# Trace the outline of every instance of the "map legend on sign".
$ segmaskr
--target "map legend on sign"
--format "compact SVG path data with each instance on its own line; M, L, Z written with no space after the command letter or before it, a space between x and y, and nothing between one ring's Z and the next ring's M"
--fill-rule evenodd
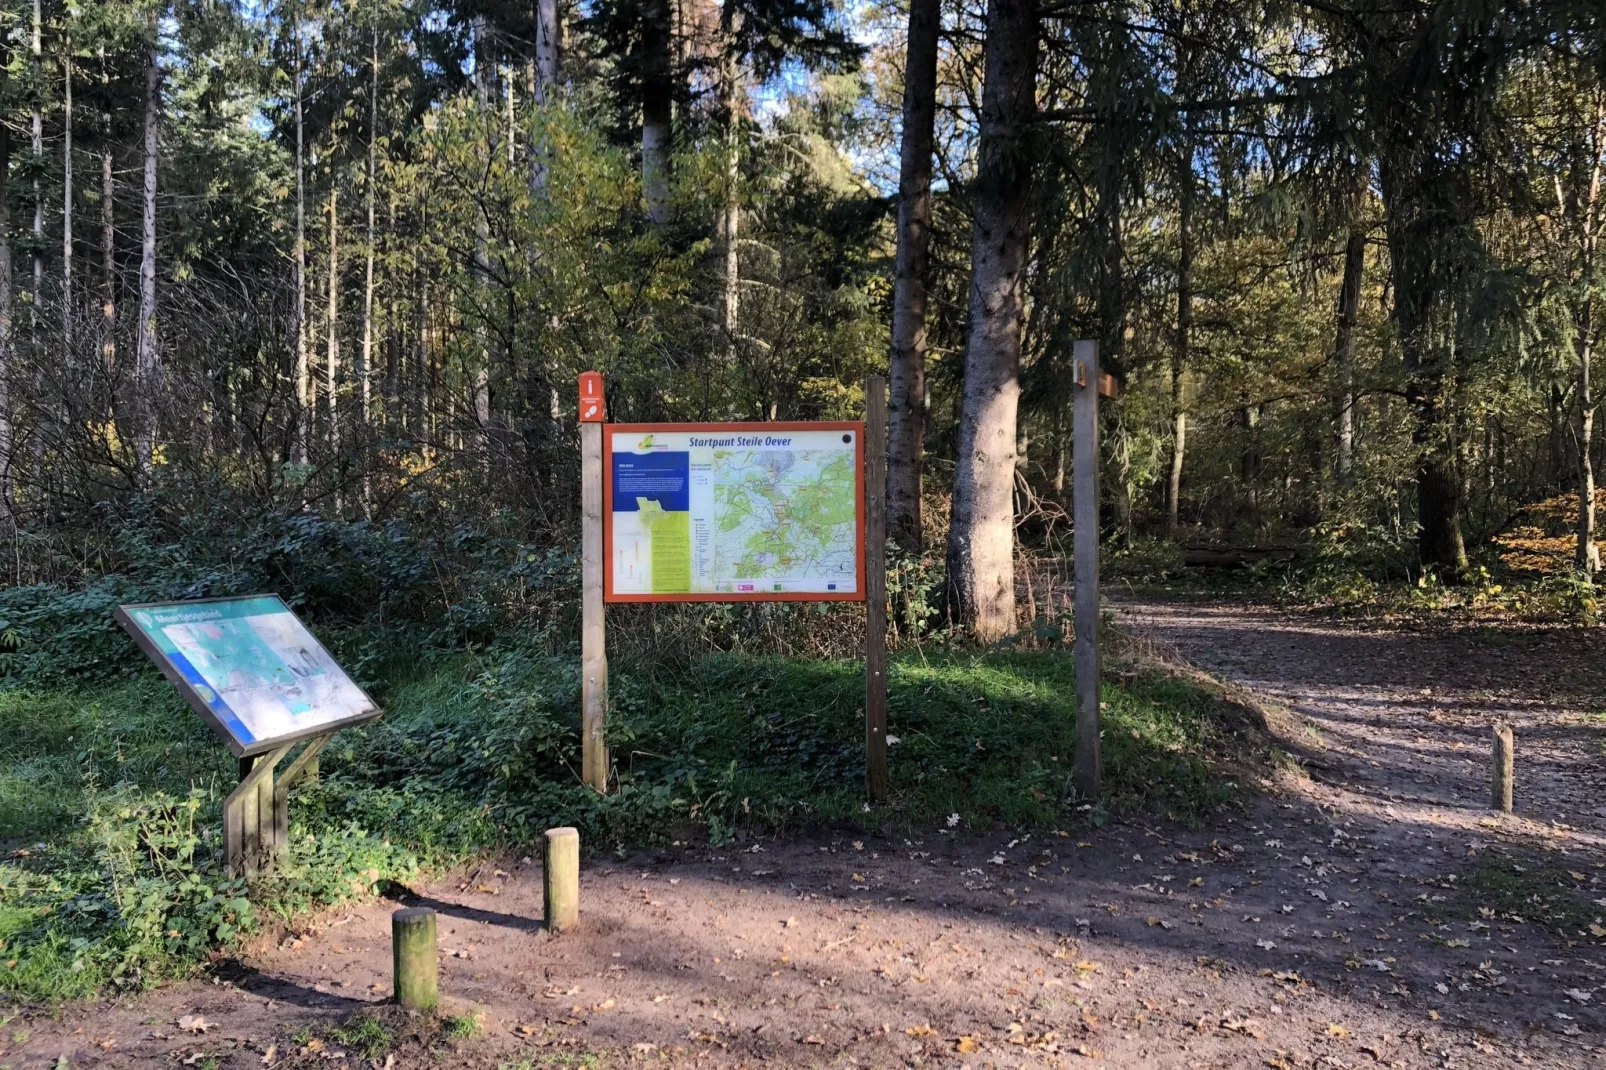
M617 601L793 599L862 599L862 426L857 423L807 424L613 425L605 428L605 514L608 600Z

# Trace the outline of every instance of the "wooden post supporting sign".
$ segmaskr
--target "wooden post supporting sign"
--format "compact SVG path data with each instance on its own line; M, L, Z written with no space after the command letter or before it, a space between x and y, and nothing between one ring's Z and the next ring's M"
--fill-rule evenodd
M1101 666L1098 637L1100 552L1099 547L1099 448L1098 401L1102 388L1096 341L1084 340L1074 343L1073 457L1074 593L1074 660L1076 684L1076 744L1074 782L1079 797L1095 802L1100 796L1100 742L1101 724L1099 689Z
M889 789L886 731L886 613L885 522L887 409L885 379L872 375L866 381L865 464L865 500L864 585L866 601L865 665L866 677L866 789L871 800L885 799Z
M608 790L608 763L604 735L608 698L604 607L603 456L604 408L602 375L591 371L581 374L579 402L582 496L582 780L602 794Z

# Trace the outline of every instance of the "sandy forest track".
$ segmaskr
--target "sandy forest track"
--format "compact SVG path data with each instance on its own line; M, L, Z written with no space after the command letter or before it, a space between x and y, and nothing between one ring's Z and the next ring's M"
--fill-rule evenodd
M442 986L456 1007L485 1013L484 1038L450 1050L400 1052L396 1065L570 1065L594 1053L605 1065L1287 1067L1606 1067L1606 950L1586 927L1605 912L1601 754L1602 640L1592 633L1427 634L1369 631L1254 607L1127 602L1120 609L1128 625L1222 676L1271 693L1311 727L1290 741L1310 775L1288 775L1274 793L1202 830L1137 821L1063 834L939 828L914 836L841 835L591 859L583 877L583 930L554 940L541 929L539 865L511 857L415 891L442 912ZM218 1067L360 1065L286 1040L302 1024L339 1020L388 993L388 901L329 916L208 982L175 986L129 1001L11 1023L0 1037L0 1066L152 1066L216 1055ZM1495 821L1485 810L1488 725L1498 716L1518 727L1520 815ZM197 1012L215 1025L202 1036L180 1034L174 1021Z

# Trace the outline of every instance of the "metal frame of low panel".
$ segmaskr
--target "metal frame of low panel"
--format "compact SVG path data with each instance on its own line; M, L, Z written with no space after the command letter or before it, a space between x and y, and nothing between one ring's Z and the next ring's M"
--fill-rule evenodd
M261 593L248 595L222 596L167 602L138 603L118 606L113 615L118 624L128 632L142 652L154 662L168 681L173 684L186 701L218 734L238 759L271 753L285 745L379 718L384 712L361 685L351 681L371 706L370 710L338 721L326 722L289 734L245 745L236 739L207 703L133 619L129 611L147 609L171 608L240 601L255 598L272 598L294 617L294 613L278 594ZM319 649L332 662L336 661L308 628L308 634Z
M820 601L865 602L865 421L790 421L783 422L617 423L602 424L604 601L610 603L698 602ZM852 592L718 592L619 594L613 590L612 445L613 433L689 433L698 431L765 434L770 432L799 431L854 431L855 475L856 590Z

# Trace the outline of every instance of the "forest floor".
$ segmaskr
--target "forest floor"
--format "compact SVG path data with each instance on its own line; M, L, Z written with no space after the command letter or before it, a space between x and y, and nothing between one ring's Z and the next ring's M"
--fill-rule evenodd
M332 912L256 945L203 980L6 1023L0 1034L1 1067L489 1067L697 1065L901 1066L1338 1067L1606 1067L1606 883L1601 876L1606 850L1606 666L1599 631L1359 625L1246 604L1124 602L1123 621L1154 644L1287 707L1293 769L1267 793L1195 830L1151 819L1039 832L935 828L918 835L857 833L599 857L586 865L580 930L554 938L541 928L540 864L519 856L488 862L399 896L440 910L445 1029L388 1010L390 900ZM1513 723L1518 739L1517 815L1487 811L1489 730L1497 719Z

